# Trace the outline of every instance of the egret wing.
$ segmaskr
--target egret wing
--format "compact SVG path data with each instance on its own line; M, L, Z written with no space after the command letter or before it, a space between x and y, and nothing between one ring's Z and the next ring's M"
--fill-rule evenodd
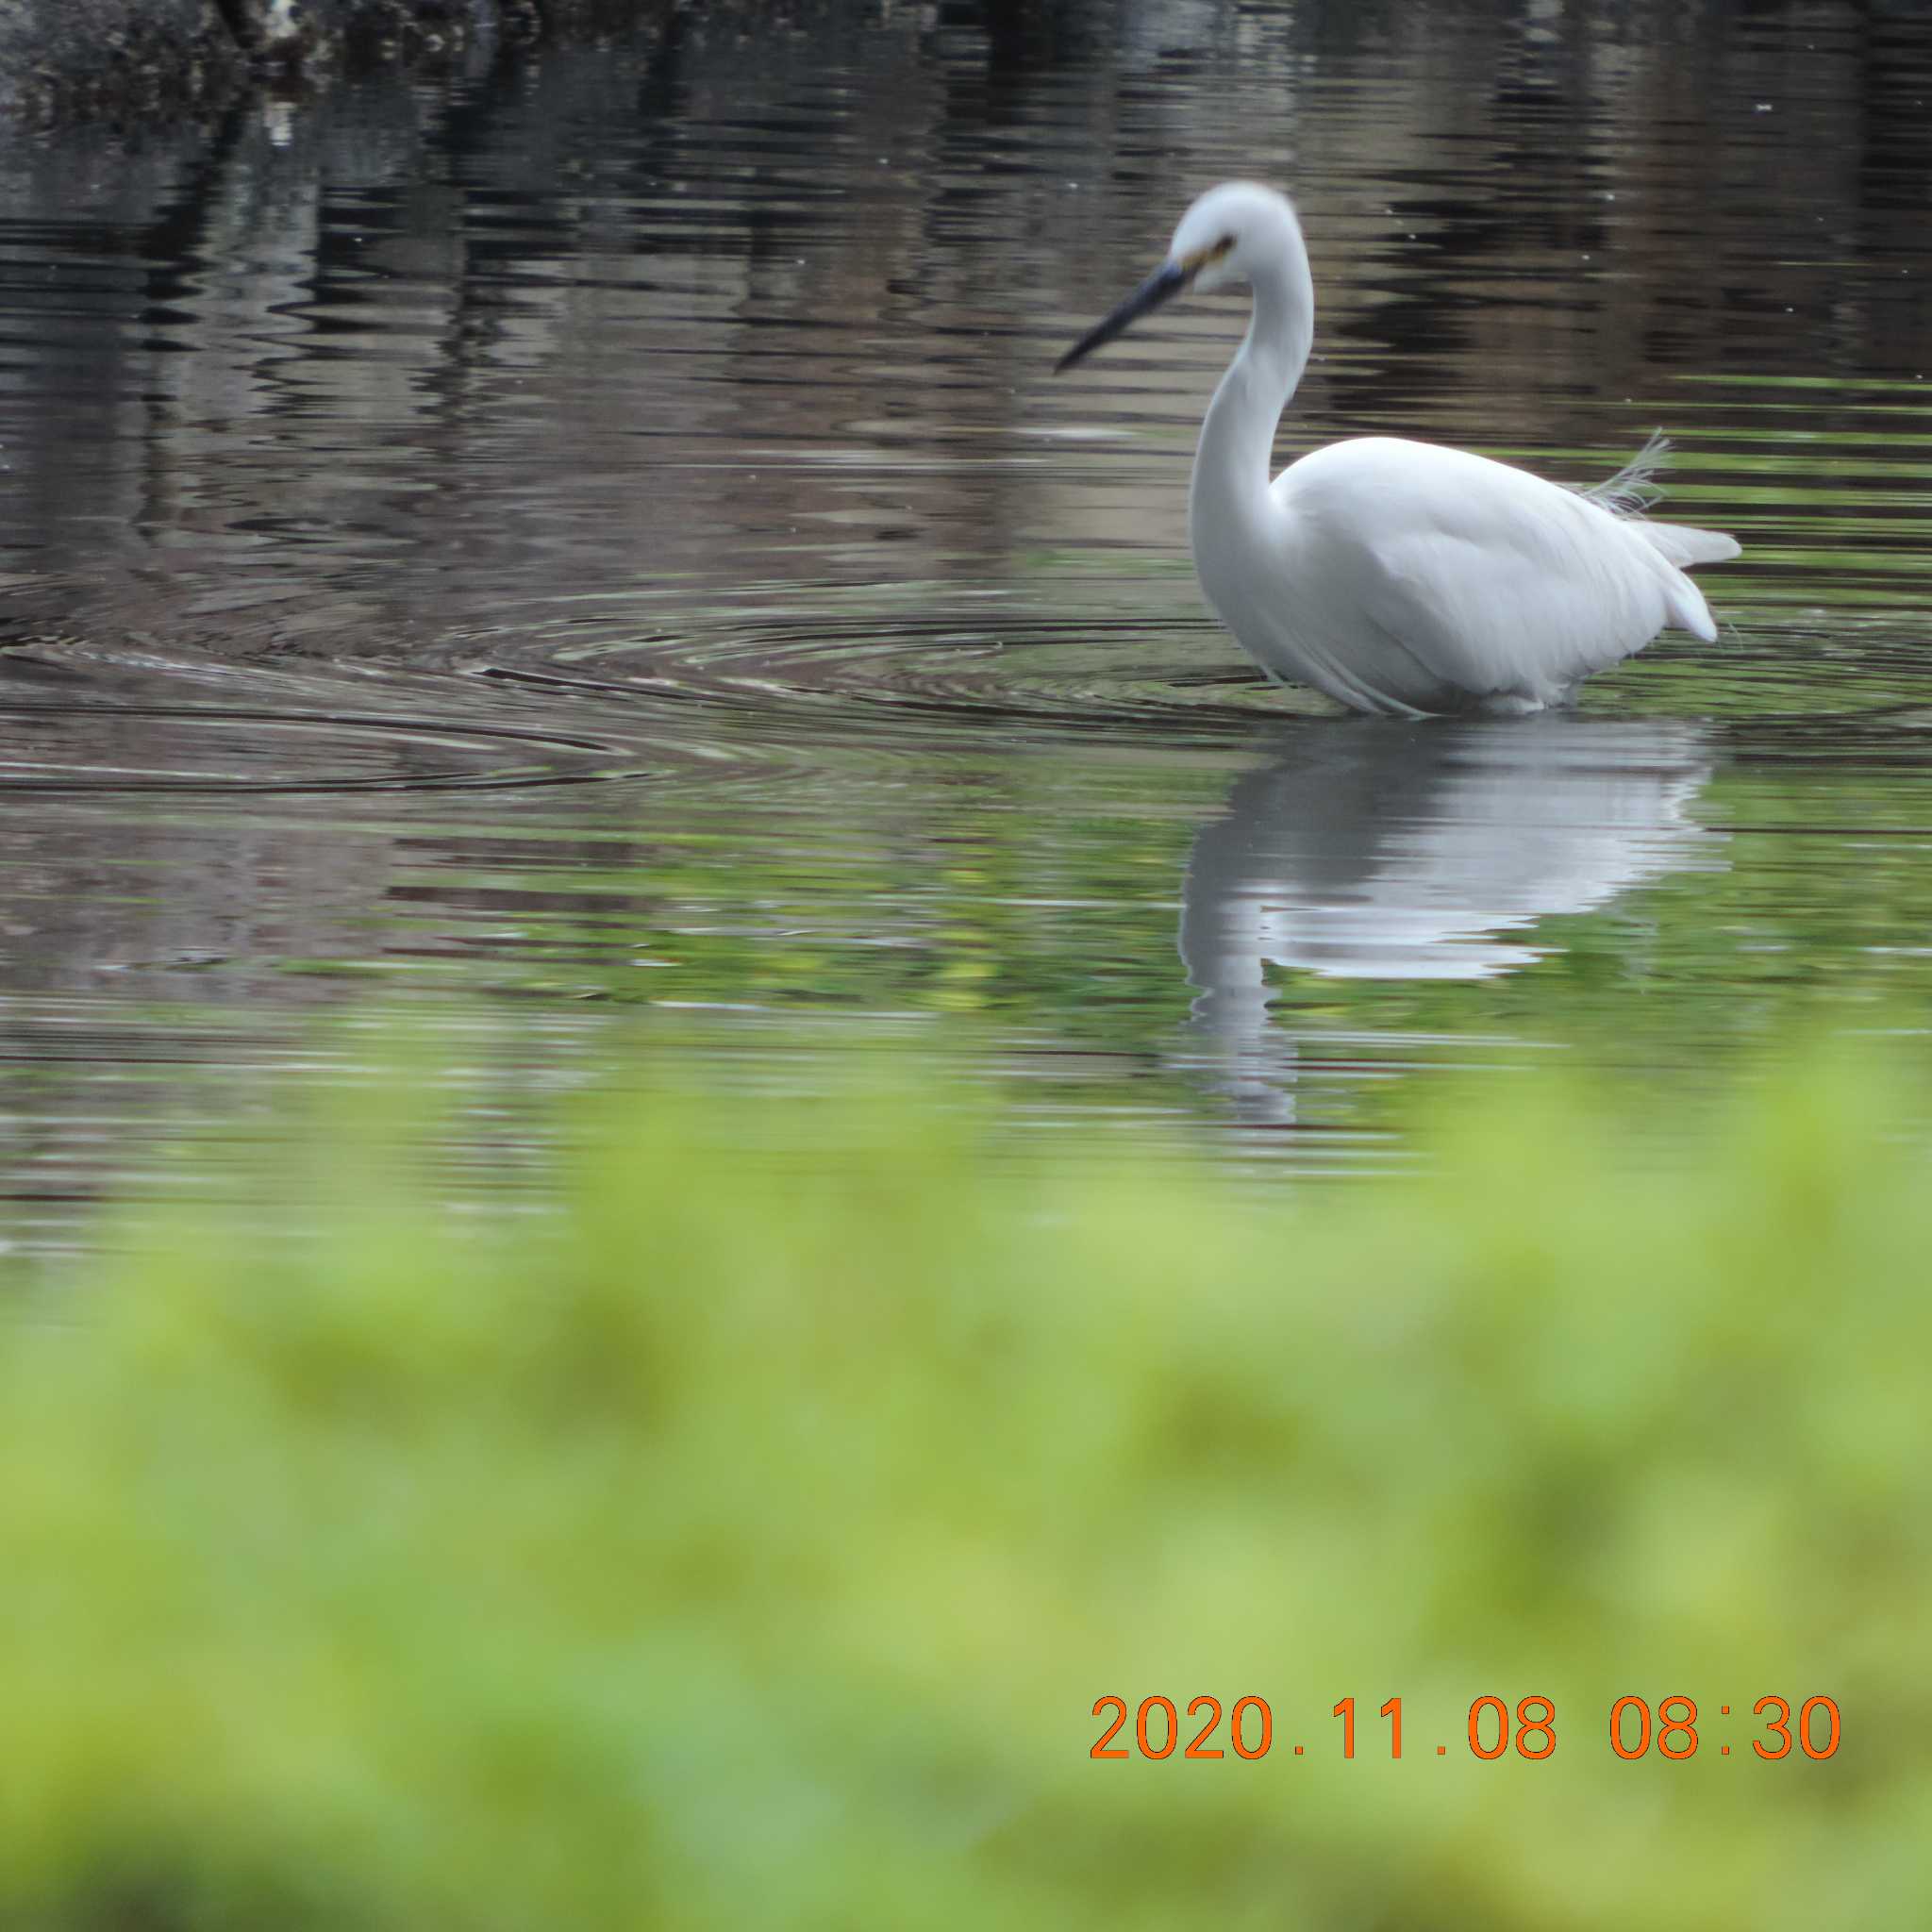
M1284 499L1314 573L1444 685L1474 696L1518 693L1536 702L1549 702L1583 677L1638 651L1668 620L1665 559L1607 509L1525 472L1462 452L1385 439L1364 439L1318 452L1283 475Z

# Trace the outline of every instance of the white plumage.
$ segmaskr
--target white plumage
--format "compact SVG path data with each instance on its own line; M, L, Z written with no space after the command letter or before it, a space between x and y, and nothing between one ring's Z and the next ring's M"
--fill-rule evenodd
M1591 911L1642 885L1682 870L1723 870L1727 839L1697 824L1690 808L1713 769L1708 743L1698 728L1679 722L1547 717L1522 721L1471 720L1426 727L1387 721L1339 732L1292 724L1271 756L1238 774L1220 817L1197 832L1184 884L1179 946L1191 982L1203 995L1195 1016L1239 1025L1274 1000L1263 963L1333 978L1475 979L1522 969L1547 952L1529 937L1544 920Z
M1504 463L1436 445L1376 436L1318 448L1269 481L1274 430L1307 360L1315 305L1306 249L1291 204L1266 186L1233 182L1202 195L1180 223L1166 264L1066 355L1063 370L1182 290L1248 282L1256 299L1250 329L1208 407L1194 464L1190 505L1191 541L1202 588L1219 616L1272 679L1309 684L1359 711L1408 716L1472 710L1528 712L1569 701L1586 676L1623 660L1673 625L1711 641L1717 634L1707 603L1683 568L1736 557L1740 546L1725 535L1652 522L1636 513L1658 443L1602 491L1581 494Z

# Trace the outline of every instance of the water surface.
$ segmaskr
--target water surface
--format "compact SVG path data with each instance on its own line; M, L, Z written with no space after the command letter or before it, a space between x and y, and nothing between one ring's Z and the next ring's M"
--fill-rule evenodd
M1374 1172L1403 1158L1405 1121L1444 1068L1496 1077L1561 1053L1691 1089L1806 1024L1907 1024L1931 988L1932 266L1924 249L1932 23L1879 8L1467 4L1425 8L1068 0L1019 26L1008 8L824 7L763 25L684 15L664 31L421 82L377 79L310 108L250 103L211 127L0 141L0 1133L16 1240L71 1245L99 1195L133 1184L217 1189L276 1086L361 1078L355 1028L399 1004L447 1041L475 1137L452 1171L495 1173L535 1098L601 1073L816 1091L854 1056L920 1045L1018 1124L1051 1118L1208 1144L1260 1172ZM1703 578L1724 632L1713 648L1673 638L1593 686L1574 719L1384 726L1264 686L1201 608L1185 550L1186 475L1200 410L1241 325L1238 299L1197 299L1057 380L1055 356L1154 262L1189 195L1232 174L1291 188L1307 228L1321 304L1315 358L1277 455L1370 430L1453 441L1588 482L1662 427L1676 446L1666 510L1738 534L1747 557Z

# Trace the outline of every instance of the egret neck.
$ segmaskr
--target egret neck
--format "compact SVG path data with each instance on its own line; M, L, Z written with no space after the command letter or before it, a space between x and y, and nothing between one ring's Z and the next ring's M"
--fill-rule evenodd
M1190 505L1191 536L1197 558L1224 556L1230 546L1257 539L1275 516L1270 491L1274 432L1307 362L1312 338L1315 296L1306 253L1295 234L1290 246L1254 269L1254 309L1248 333L1217 389L1205 417L1192 474Z

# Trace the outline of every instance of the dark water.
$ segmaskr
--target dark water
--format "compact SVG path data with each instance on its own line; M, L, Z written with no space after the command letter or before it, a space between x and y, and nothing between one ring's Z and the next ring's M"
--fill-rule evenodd
M1346 1171L1399 1161L1409 1104L1445 1066L1508 1072L1583 1036L1593 1056L1690 1085L1807 1022L1908 1024L1932 988L1932 17L1854 6L1068 4L802 8L758 26L689 13L661 33L437 79L376 81L311 108L252 105L209 129L0 140L0 1145L17 1240L71 1242L98 1194L132 1183L214 1188L277 1084L359 1078L356 1026L398 1005L445 1038L467 1088L479 1173L501 1155L525 1097L627 1068L810 1091L852 1056L921 1044L1025 1120L1078 1118L1177 1139L1203 1128L1238 1159ZM1153 263L1191 193L1235 174L1290 187L1307 223L1320 298L1317 356L1277 452L1374 429L1454 441L1587 481L1662 427L1676 445L1669 510L1738 534L1747 558L1704 578L1725 635L1709 649L1673 638L1593 687L1578 718L1414 727L1345 721L1260 685L1197 601L1185 547L1186 476L1199 411L1241 325L1236 300L1198 300L1058 381L1057 352Z

